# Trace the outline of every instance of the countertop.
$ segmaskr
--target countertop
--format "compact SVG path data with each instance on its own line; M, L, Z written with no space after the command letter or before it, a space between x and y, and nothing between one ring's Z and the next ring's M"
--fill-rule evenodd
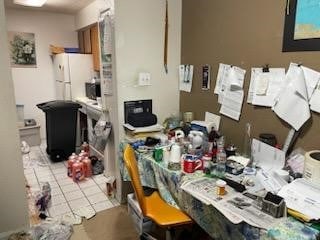
M97 103L97 101L90 99L86 97L82 97L84 98L76 98L76 102L81 103L79 104L84 104L88 107L90 107L101 112L102 112L102 106L99 106Z

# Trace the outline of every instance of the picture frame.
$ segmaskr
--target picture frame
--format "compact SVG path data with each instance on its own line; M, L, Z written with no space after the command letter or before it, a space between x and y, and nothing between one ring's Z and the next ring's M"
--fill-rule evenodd
M299 0L291 0L287 2L284 28L283 37L283 41L282 52L287 52L310 51L320 51L320 27L317 31L319 32L319 36L308 37L308 34L306 34L306 37L301 37L301 36L297 38L297 26L296 17L299 17L300 20L302 16L303 17L308 16L308 8L309 7L309 10L315 11L317 9L311 8L309 6L304 8L303 8L297 4L314 4L318 4L319 5L314 7L320 8L318 1L316 0L302 1L298 3ZM297 16L297 8L300 7L299 10L299 16ZM312 23L308 24L304 24L305 26L310 25L312 26ZM320 23L320 14L318 20ZM309 28L306 29L309 30Z
M10 53L10 57L11 67L16 68L36 68L37 66L36 52L35 39L35 33L20 32L8 31L8 38Z

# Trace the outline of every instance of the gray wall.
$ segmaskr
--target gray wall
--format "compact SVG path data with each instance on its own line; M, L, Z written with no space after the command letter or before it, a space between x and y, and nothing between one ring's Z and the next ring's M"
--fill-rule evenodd
M0 162L0 239L7 232L23 228L28 227L28 213L26 195L26 191L24 181L22 161L19 145L19 142L17 126L17 119L15 105L15 101L13 85L9 64L9 60L7 40L7 34L5 17L3 1L0 1L0 71L1 75L0 100L0 153L1 153Z

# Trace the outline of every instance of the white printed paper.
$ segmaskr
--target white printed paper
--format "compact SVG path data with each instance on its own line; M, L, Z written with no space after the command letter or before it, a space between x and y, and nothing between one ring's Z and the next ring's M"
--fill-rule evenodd
M257 165L263 169L263 170L268 171L281 169L284 167L285 161L285 152L281 150L271 146L265 143L253 138L251 148L253 160L257 163Z
M219 127L221 118L220 116L209 112L205 112L205 122L213 122L214 124L214 128L217 132L219 129Z
M303 124L310 118L310 111L309 107L308 98L307 87L302 68L295 64L291 63L288 71L286 75L285 84L280 93L277 97L275 101L275 105L273 107L274 112L282 119L291 125L294 129L298 131Z
M295 180L289 184L283 187L278 193L279 196L283 197L285 201L288 208L292 209L301 213L307 216L311 219L316 219L316 220L320 218L320 187L302 178L300 178Z
M193 73L193 65L180 65L179 68L179 83L180 91L191 92L192 87Z
M224 95L222 102L221 108L220 109L220 113L233 119L239 121L239 120L241 113L242 106L244 95L244 94L243 90L234 91L226 90L225 90L223 95Z
M234 91L241 90L243 87L245 74L246 72L245 70L238 67L224 64L220 63L218 72L217 76L216 85L214 91L214 93L219 95L218 100L219 103L221 104L225 95L225 91L229 90Z
M302 70L303 70L307 87L308 99L310 99L320 79L320 73L316 71L311 69L304 66L301 66Z
M252 103L254 105L272 107L274 104L275 99L282 87L284 83L285 73L285 68L270 68L268 72L264 73L262 68L251 68L251 78L250 83L247 100L248 103Z
M309 104L310 102L310 109L313 111L320 113L320 83L319 85L315 90L311 98Z

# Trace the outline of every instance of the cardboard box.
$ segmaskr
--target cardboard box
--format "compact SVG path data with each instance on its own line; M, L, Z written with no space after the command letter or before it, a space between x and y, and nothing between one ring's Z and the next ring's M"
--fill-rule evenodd
M134 223L136 229L140 236L143 232L148 232L151 230L153 222L149 219L144 217L140 208L139 204L135 198L134 192L127 195L128 205L128 212L132 219Z

